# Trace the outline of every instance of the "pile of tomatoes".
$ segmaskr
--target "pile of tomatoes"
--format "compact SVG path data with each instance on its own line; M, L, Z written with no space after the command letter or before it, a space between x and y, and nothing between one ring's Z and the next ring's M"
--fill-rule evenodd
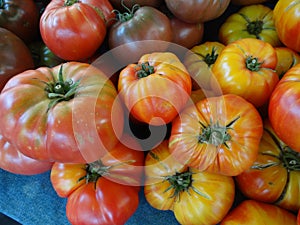
M143 193L149 205L159 210L172 210L178 223L187 225L268 224L279 224L300 225L300 146L298 131L300 127L300 63L299 3L291 0L270 1L266 0L179 1L169 0L38 0L10 1L2 0L0 4L0 90L0 168L15 174L32 175L50 171L50 180L58 196L67 198L66 215L71 224L103 225L110 224L124 224L135 212L139 204L139 193ZM237 193L242 194L242 200L236 202Z

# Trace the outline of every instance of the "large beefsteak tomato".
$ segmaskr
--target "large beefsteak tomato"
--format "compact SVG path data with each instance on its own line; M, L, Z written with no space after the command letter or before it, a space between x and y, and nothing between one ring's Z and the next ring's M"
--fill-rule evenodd
M81 1L67 0L52 0L47 6L40 19L40 30L41 36L44 42L53 53L64 60L75 61L87 58L93 55L103 42L106 36L107 30L103 14L98 8L93 5L87 4Z
M24 154L35 159L66 162L89 162L97 159L116 144L123 131L123 124L124 118L122 106L117 97L117 93L116 89L108 78L98 69L88 64L76 62L69 62L51 68L47 67L41 67L34 70L28 70L13 77L9 81L3 89L0 96L0 115L1 130L2 134Z
M235 176L241 173L252 165L258 154L259 145L263 130L263 125L261 117L256 108L250 103L240 96L229 94L215 97L209 97L199 101L194 105L187 107L172 121L172 125L169 146L171 153L179 162L198 169L202 171L206 171L231 176Z
M189 99L192 87L191 78L185 67L181 62L176 55L170 52L154 52L156 53L146 54L142 56L137 64L130 64L123 69L120 73L118 83L118 90L122 99L132 116L138 120L153 125L164 125L172 121L182 109Z
M173 157L168 148L168 141L164 140L161 144L148 152L145 161L145 183L144 192L147 202L153 207L160 210L172 210L179 223L185 225L214 225L221 221L231 207L234 199L235 189L232 177L206 172L201 172L196 169L187 166L180 163Z
M257 107L264 105L269 99L272 92L279 80L278 76L275 70L277 63L277 56L274 47L270 44L262 40L251 38L244 38L235 41L225 46L225 47L219 55L212 68L214 78L212 84L215 88L217 90L221 89L224 95L229 93L238 95L246 99Z
M299 198L300 194L300 153L295 152L282 142L274 132L267 118L264 122L264 133L261 140L259 150L259 154L253 165L241 174L235 177L238 186L242 193L249 198L269 203L276 204L284 208L295 212L299 210L300 206Z
M270 98L269 105L268 113L270 121L275 132L282 141L287 145L296 151L300 152L300 141L299 137L300 119L300 101L299 103L300 95L300 64L297 64L287 71L284 76L283 76L274 90Z
M123 225L135 211L138 207L139 199L138 193L142 182L142 177L144 169L144 153L135 138L125 134L117 145L111 150L97 161L87 164L71 164L55 162L52 168L50 176L51 182L56 192L59 196L68 198L66 208L67 219L74 225L109 225L114 224L119 225Z

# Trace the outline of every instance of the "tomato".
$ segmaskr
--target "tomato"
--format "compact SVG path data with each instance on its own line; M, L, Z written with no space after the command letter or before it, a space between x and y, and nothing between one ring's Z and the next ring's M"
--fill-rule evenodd
M275 132L278 136L283 142L294 150L300 152L299 127L300 129L300 105L299 101L300 95L300 65L298 64L287 71L281 79L276 87L272 93L269 102L268 115L273 128Z
M258 39L248 38L243 38L227 45L219 55L212 68L212 71L215 79L213 79L213 89L221 89L224 94L232 93L241 96L253 104L257 107L264 105L268 100L279 79L275 70L277 63L277 57L275 49L268 43Z
M118 142L118 137L123 133L123 110L120 102L117 97L117 91L109 79L98 69L88 64L76 62L69 62L51 68L45 67L41 67L34 70L28 70L13 77L9 81L3 89L0 96L1 131L3 135L21 151L25 155L34 159L67 162L89 162L97 159Z
M198 44L202 41L204 30L204 24L202 23L195 23L193 24L182 21L175 17L171 17L173 18L170 18L171 24L173 31L173 38L172 42L174 43L182 46L189 49Z
M297 225L296 216L290 212L275 205L264 203L258 201L250 200L244 200L226 216L220 224L221 225L241 225L239 224L248 225L266 225L264 224L281 225L286 224L293 225Z
M38 37L39 31L39 12L37 6L33 0L0 0L0 27L5 28L9 30L15 34L20 38L26 43L28 43Z
M225 45L242 38L255 38L266 42L270 44L275 47L282 45L277 34L273 19L273 10L270 8L261 4L256 4L254 5L244 6L238 11L230 15L221 25L219 31L219 40Z
M189 99L191 91L191 79L186 69L176 55L170 52L155 52L157 53L146 54L142 56L137 64L129 64L119 73L118 90L122 100L133 117L140 121L153 125L163 125L169 123L177 116L178 112L182 109Z
M64 0L52 0L47 6L40 19L40 31L42 39L49 49L56 55L64 60L73 61L91 57L101 45L106 37L107 29L103 16L99 10L91 5L85 4L80 1Z
M274 132L268 120L265 120L263 137L262 138L259 149L259 154L253 165L247 170L236 177L236 181L240 190L241 190L243 194L249 198L269 203L276 204L286 209L297 212L300 207L299 197L300 193L299 189L300 183L300 154L294 151L281 141Z
M300 225L300 210L298 210L297 217L297 225Z
M111 4L113 5L115 9L122 11L126 11L126 8L131 8L136 4L140 6L149 6L157 8L165 1L161 0L110 0Z
M211 69L215 62L218 56L225 46L221 43L216 41L207 41L203 43L198 45L197 45L190 49L190 52L187 53L184 60L184 64L186 67L192 78L193 90L197 90L200 87L207 90L211 89L211 78L212 74Z
M11 173L25 175L33 175L45 172L51 169L53 163L51 162L45 161L41 161L30 158L22 154L14 145L7 141L7 139L0 134L0 168L7 171Z
M263 130L263 125L261 117L256 108L250 103L240 96L230 94L214 97L209 97L199 101L194 105L187 107L172 121L172 125L169 146L171 153L179 162L198 169L202 171L206 171L231 176L235 176L241 173L252 165L258 154L259 145Z
M52 168L50 176L51 182L57 194L61 197L67 197L66 213L69 220L73 225L81 224L92 225L116 224L121 225L125 223L138 207L139 197L138 195L141 183L142 176L144 168L144 152L141 151L141 148L134 138L125 134L114 148L97 161L87 164L67 164L55 162Z
M231 0L231 3L235 5L240 5L244 6L245 5L250 5L259 4L269 1L267 0Z
M165 2L169 10L178 18L185 22L192 23L206 22L217 18L223 14L228 7L230 2L230 0L205 0L207 1L199 0L191 0L193 1L179 0L176 1L172 0L165 0Z
M0 66L0 91L11 77L28 69L34 69L34 62L30 52L28 48L24 42L20 38L10 31L4 28L0 28L0 59L1 57Z
M145 183L144 192L147 202L153 207L160 210L172 210L177 220L180 224L199 225L214 225L221 221L227 213L232 205L234 198L235 190L233 178L229 176L225 176L206 172L201 172L195 169L179 163L170 153L168 149L168 141L164 140L161 144L147 153L145 161Z
M154 7L146 6L141 7L133 7L130 11L122 13L117 13L118 21L109 29L108 38L108 44L110 49L118 48L120 49L115 56L120 61L125 65L129 63L136 62L142 55L157 51L162 51L166 50L173 38L173 32L169 18L163 13Z
M300 37L299 33L300 19L299 11L300 7L300 2L293 0L279 0L276 4L273 11L273 16L274 22L279 38L283 44L287 47L292 49L299 53L300 50Z
M280 79L281 79L284 74L292 67L300 62L300 55L295 51L289 48L283 46L281 47L275 47L277 58L278 59L276 68L275 69Z
M57 56L46 46L44 42L39 40L40 41L31 42L28 46L30 50L32 57L34 61L35 67L36 68L44 66L49 67L53 67L65 62L65 61Z

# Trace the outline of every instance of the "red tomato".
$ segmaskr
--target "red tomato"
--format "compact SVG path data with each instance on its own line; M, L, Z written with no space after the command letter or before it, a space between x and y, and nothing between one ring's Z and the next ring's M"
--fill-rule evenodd
M270 204L263 203L258 201L250 200L245 200L241 203L228 214L227 215L220 224L221 225L266 225L264 224L273 225L297 225L296 216L290 212L277 206Z
M300 3L299 1L291 0L279 0L276 4L273 11L273 17L275 25L279 38L284 45L298 52L300 51L300 33L299 29L300 23L300 16L299 12L300 8Z
M225 47L219 55L212 68L214 79L212 83L213 88L218 92L220 88L223 94L227 94L229 93L238 95L246 99L257 107L264 105L268 100L279 79L275 70L277 63L277 57L275 49L268 43L258 39L250 38L243 38L229 44L225 46Z
M0 65L0 90L2 90L7 81L13 76L24 71L28 69L34 69L34 62L30 52L28 48L22 40L10 31L4 28L0 28L0 60L1 58Z
M46 161L41 161L30 158L24 155L13 145L9 142L8 142L6 138L1 135L0 136L0 168L7 171L15 174L28 175L33 175L45 172L51 169L53 163Z
M185 105L189 99L191 91L191 79L186 69L176 55L170 52L155 52L157 53L146 54L142 56L137 64L130 64L123 69L119 74L118 89L121 97L130 113L139 121L153 125L163 125L169 123L176 117L178 113Z
M138 194L142 180L142 176L144 169L144 153L139 145L133 137L125 134L114 148L98 160L89 164L74 164L54 163L51 172L50 179L55 190L60 197L67 197L66 213L69 220L73 225L110 225L112 224L123 225L134 212L137 209L139 200Z
M172 121L171 136L170 134L169 148L173 156L181 163L200 170L231 176L235 176L241 173L250 167L255 160L258 154L259 145L263 130L263 123L260 115L253 105L241 97L231 94L221 96L205 98L194 105L187 107Z
M97 159L116 144L123 131L123 109L120 102L117 97L117 91L109 79L98 69L88 64L76 62L68 62L52 68L45 67L41 67L35 70L28 70L11 78L2 91L0 97L0 121L2 134L24 154L35 159L65 162L90 162Z
M169 10L178 18L188 23L195 23L206 22L217 18L223 14L229 5L230 1L231 0L205 0L207 1L199 0L192 0L188 1L184 0L165 0L165 2Z
M8 29L20 38L26 43L28 43L34 40L38 37L39 31L39 12L37 6L33 0L0 0L0 27Z
M287 71L281 79L276 87L272 93L269 102L269 106L268 113L271 124L275 132L278 136L283 142L294 150L300 152L300 141L299 137L300 119L300 101L299 103L300 95L300 64L297 64Z
M53 53L64 60L74 61L87 58L93 55L103 42L107 31L105 22L103 16L94 6L79 2L60 0L52 0L47 6L40 19L40 28L41 36L44 42Z

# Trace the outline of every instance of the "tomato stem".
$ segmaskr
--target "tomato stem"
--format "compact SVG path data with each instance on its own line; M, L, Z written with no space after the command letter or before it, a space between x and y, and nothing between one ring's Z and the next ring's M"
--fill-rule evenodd
M65 0L64 5L65 6L70 6L74 4L79 2L79 0Z
M216 50L214 46L212 49L212 52L209 54L208 52L204 58L205 63L209 66L207 67L209 67L214 64L218 56L218 53L217 55Z
M139 64L135 67L136 73L138 78L143 78L148 76L154 73L155 71L154 67L148 64L150 63L146 62L144 63Z
M256 57L250 56L249 55L246 59L245 65L246 63L246 68L252 71L256 72L260 70L261 66L263 63L264 62L259 62L258 58Z
M263 28L263 22L259 20L255 20L257 21L251 21L251 22L247 24L247 29L248 33L256 36L256 38L259 38L259 34L262 32Z
M113 10L114 13L116 13L117 20L121 22L125 22L128 21L133 18L134 14L140 7L138 4L134 4L131 9L129 8L125 5L123 0L121 2L121 4L127 12L121 13L121 12L117 10Z

